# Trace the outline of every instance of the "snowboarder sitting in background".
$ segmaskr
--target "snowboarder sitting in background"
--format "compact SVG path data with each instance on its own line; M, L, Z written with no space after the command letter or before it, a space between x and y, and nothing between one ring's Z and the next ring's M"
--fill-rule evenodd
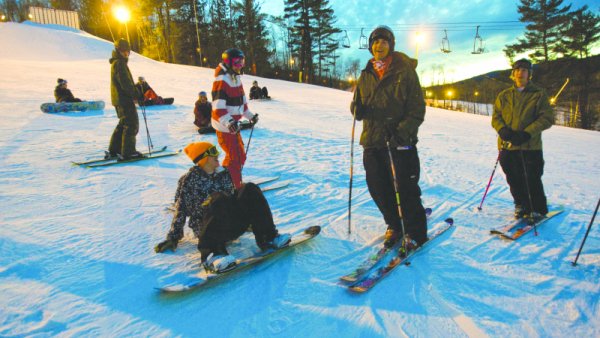
M198 99L195 103L194 114L195 118L194 123L198 128L203 128L210 127L211 121L212 104L209 101L208 103L207 94L205 91L200 91Z
M75 98L71 91L67 88L67 80L62 79L58 78L57 82L57 86L55 87L54 94L57 103L64 102L82 102L82 100L78 98Z
M270 99L267 88L265 87L260 88L257 81L255 80L250 90L250 100L257 99Z
M242 182L242 168L246 159L246 155L243 141L240 134L241 127L239 121L243 116L254 124L258 123L258 114L254 114L249 110L247 100L240 77L240 73L245 64L245 56L241 50L235 48L231 48L222 53L222 61L215 70L215 78L212 89L213 111L211 117L211 123L216 132L219 144L226 154L223 165L228 168L235 187L240 189Z
M146 106L151 105L161 105L164 101L162 97L157 95L155 91L150 87L148 83L143 76L139 76L136 85L137 89L142 95L138 101L142 105Z
M496 99L491 122L493 127L498 133L498 148L500 152L500 163L506 177L515 206L515 218L529 217L534 222L548 213L547 202L542 181L544 164L541 133L552 126L554 119L554 114L547 95L544 90L531 82L532 74L532 63L526 59L521 59L513 63L511 77L515 85L499 93Z
M235 265L235 257L229 255L226 249L226 242L237 239L251 226L254 234L256 243L261 250L276 249L287 245L291 239L290 234L278 234L268 203L259 187L252 183L243 184L239 189L235 189L228 170L219 166L219 152L213 144L206 142L195 142L185 147L184 151L195 165L179 179L175 197L175 214L166 240L156 245L155 252L161 253L167 250L174 251L183 236L183 230L187 217L189 217L189 225L198 239L198 248L203 266L210 271L220 271Z

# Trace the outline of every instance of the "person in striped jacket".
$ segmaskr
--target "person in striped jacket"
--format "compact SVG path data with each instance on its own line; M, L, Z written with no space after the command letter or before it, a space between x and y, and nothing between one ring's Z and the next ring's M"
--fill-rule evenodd
M228 168L233 182L236 188L240 189L242 182L242 176L241 171L246 159L246 154L244 148L244 144L240 134L240 128L239 121L243 116L254 124L258 122L258 114L253 114L249 109L247 100L240 77L240 73L245 63L245 57L241 50L235 48L231 48L222 53L222 61L215 70L215 78L212 89L212 105L211 124L216 131L219 144L224 151L226 155L223 161L223 166Z

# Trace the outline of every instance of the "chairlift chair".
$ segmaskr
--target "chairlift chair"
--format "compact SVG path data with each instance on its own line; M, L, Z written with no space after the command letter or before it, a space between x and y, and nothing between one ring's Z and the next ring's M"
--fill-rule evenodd
M479 24L476 28L476 35L474 41L473 49L472 54L480 54L484 53L483 41L478 31L479 31ZM478 44L478 48L477 46Z
M350 48L350 40L348 36L348 34L346 30L344 30L345 36L343 36L340 40L340 45L344 48Z
M441 51L444 53L450 53L451 51L448 37L447 32L448 31L444 30L445 34L444 38L442 39L441 46Z
M364 28L361 28L361 34L359 38L359 49L368 49L369 47L368 42L368 38L365 36L363 32Z

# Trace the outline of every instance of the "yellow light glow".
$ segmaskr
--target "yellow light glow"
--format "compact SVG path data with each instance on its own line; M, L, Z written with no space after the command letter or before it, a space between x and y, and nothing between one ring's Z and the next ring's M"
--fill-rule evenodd
M118 7L114 7L113 12L114 15L117 20L122 23L126 23L130 20L131 16L130 17L130 12L126 7L122 6L116 6Z
M554 97L550 98L550 104L553 105L555 104L556 100L556 99L557 98Z
M452 90L448 90L446 94L447 94L447 97L451 98L453 94L453 91Z
M479 94L478 90L477 92L476 90L474 93L475 96L478 96Z
M1 19L3 22L6 18L6 16L4 15L3 16L2 14Z
M417 31L415 34L415 42L418 44L422 44L425 40L425 34L423 32Z

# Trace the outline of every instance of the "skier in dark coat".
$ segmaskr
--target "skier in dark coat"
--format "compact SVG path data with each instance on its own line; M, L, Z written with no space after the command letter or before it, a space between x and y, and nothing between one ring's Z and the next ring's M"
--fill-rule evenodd
M369 36L369 48L374 58L369 61L359 77L351 108L353 114L358 121L363 121L363 131L359 142L364 147L363 159L368 189L374 201L383 215L388 227L385 236L385 245L389 247L404 237L405 248L420 246L427 240L427 222L424 208L421 201L421 190L418 183L420 175L420 162L416 146L418 129L424 120L425 104L416 70L417 61L399 52L394 52L395 37L388 26L379 26ZM397 179L394 183L387 145L388 141L390 146ZM394 187L395 182L399 188L401 215L398 209ZM402 234L402 222L406 233Z
M554 119L554 114L547 95L544 90L531 82L532 74L532 63L526 59L520 59L513 64L511 76L515 85L499 93L496 99L492 119L492 126L498 133L498 148L500 152L500 164L506 176L514 201L516 218L529 217L534 220L548 213L547 202L542 181L544 164L541 133L552 126Z
M67 88L67 80L66 80L59 78L57 81L57 86L55 87L54 94L57 103L64 102L83 102L79 98L75 98L71 91Z
M187 217L189 217L189 225L198 239L198 249L201 254L201 260L206 269L213 271L223 270L235 264L235 257L229 255L226 249L226 242L237 239L251 226L258 246L262 251L272 248L279 248L288 244L291 238L290 234L279 234L274 224L271 211L267 201L258 186L252 183L243 184L239 189L235 189L228 170L219 166L218 151L215 146L207 142L198 142L187 145L184 151L195 164L179 181L175 196L175 214L166 240L156 245L155 251L159 253L169 250L175 250L183 235L183 230Z
M200 91L198 99L195 103L194 114L195 118L194 123L198 128L203 128L210 127L211 123L212 104L208 100L206 91Z
M136 137L139 130L139 119L135 104L140 96L139 92L135 86L132 76L127 64L131 49L128 42L123 39L119 39L115 44L115 48L109 61L111 65L111 101L116 110L119 121L113 133L110 141L109 150L110 156L119 156L124 159L129 159L144 156L136 150Z

